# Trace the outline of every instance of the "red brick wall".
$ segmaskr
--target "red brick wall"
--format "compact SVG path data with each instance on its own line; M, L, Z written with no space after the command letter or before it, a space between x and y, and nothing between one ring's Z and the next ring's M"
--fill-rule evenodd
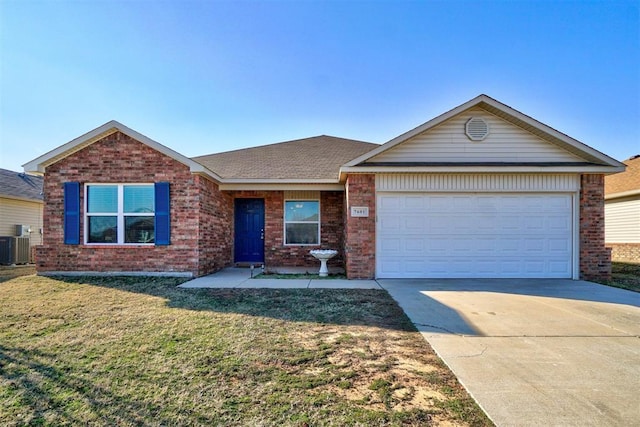
M607 247L611 248L611 252L612 260L616 262L625 262L640 263L640 244L636 243L606 243Z
M339 191L321 192L320 206L321 212L321 244L312 246L290 245L284 245L284 191L234 191L230 193L233 198L263 198L265 202L265 263L267 268L284 266L293 267L307 267L314 270L319 268L319 261L310 255L309 251L315 249L333 249L338 250L339 254L328 262L329 266L344 267L343 250L343 233L344 228L342 218L344 193Z
M376 229L375 174L351 174L347 176L346 189L346 204L344 213L345 219L345 261L347 276L351 279L370 279L375 277L375 235ZM349 211L352 206L367 206L369 210L369 217L351 217Z
M584 280L608 280L611 276L611 254L609 249L605 247L604 232L604 175L600 174L581 175L580 206L580 229L579 233L580 249L580 278Z
M39 272L63 271L128 272L178 272L196 275L210 272L228 263L228 258L215 259L200 267L201 257L210 256L217 257L224 249L204 254L199 254L199 236L204 233L205 239L215 243L211 236L214 228L223 228L229 217L219 213L216 222L212 225L207 224L208 219L217 215L213 211L218 205L224 213L224 198L207 204L201 196L200 191L216 192L215 184L191 174L188 167L119 132L116 132L46 168L44 187L45 204L43 245L37 249L37 268ZM104 245L64 245L63 240L63 182L81 182L81 206L84 213L84 187L86 183L151 183L160 181L170 181L171 218L171 245L166 246ZM80 242L84 242L84 218L81 214L81 233ZM204 222L199 219L200 208L205 208Z
M321 192L321 245L320 249L330 249L337 250L338 254L333 258L328 261L328 265L344 268L344 218L343 218L345 194L343 191L334 191L332 192ZM319 268L319 262L316 258L311 258L313 268Z
M198 242L199 260L198 275L205 275L231 265L233 261L233 199L229 194L219 191L218 185L210 180L200 176L195 176L194 179L199 189L200 195L198 233L196 237Z

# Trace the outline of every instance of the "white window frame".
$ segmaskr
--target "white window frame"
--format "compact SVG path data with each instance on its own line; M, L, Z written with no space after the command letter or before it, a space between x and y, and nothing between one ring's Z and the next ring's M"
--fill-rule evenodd
M283 206L283 236L284 246L317 246L321 245L321 202L319 198L317 199L307 198L303 199L295 198L285 199ZM318 202L318 221L286 221L286 208L287 202ZM287 240L287 229L286 231L287 224L314 224L317 222L318 228L317 243L288 243Z
M136 216L155 217L155 206L154 212L128 213L124 213L124 187L129 186L146 186L154 188L154 183L88 183L84 185L84 244L91 246L101 246L105 245L112 246L154 246L156 242L150 243L125 243L125 217ZM105 213L97 212L88 213L88 191L91 186L117 187L117 213L109 212ZM117 241L112 243L102 242L89 242L89 216L117 216Z

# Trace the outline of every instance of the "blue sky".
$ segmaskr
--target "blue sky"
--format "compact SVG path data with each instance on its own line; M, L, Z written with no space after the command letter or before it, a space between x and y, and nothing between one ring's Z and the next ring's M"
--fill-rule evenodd
M21 165L113 119L189 157L323 134L382 143L482 93L488 95L621 161L640 152L640 4L636 1L233 1L60 1L0 0L0 168L21 170Z

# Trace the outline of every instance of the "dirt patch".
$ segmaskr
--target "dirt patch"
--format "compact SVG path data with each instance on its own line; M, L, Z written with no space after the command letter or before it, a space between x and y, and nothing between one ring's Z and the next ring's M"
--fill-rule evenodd
M373 326L346 326L322 325L308 328L304 331L296 334L297 341L308 350L329 349L327 359L336 375L342 377L315 390L333 393L358 405L365 409L403 411L428 410L434 421L448 419L443 404L456 395L462 396L466 395L454 377L418 332L394 330ZM306 372L310 374L320 374L327 371L326 367ZM445 425L467 425L449 420Z

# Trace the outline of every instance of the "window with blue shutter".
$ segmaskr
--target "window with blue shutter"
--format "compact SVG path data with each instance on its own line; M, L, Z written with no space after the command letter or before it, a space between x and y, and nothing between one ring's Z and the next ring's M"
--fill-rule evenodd
M76 245L80 243L80 186L78 182L68 182L64 184L64 224L63 228L64 232L64 244Z
M86 226L85 244L152 245L170 245L169 224L169 183L162 182L154 184L147 183L117 184L90 183L86 184L84 217Z

